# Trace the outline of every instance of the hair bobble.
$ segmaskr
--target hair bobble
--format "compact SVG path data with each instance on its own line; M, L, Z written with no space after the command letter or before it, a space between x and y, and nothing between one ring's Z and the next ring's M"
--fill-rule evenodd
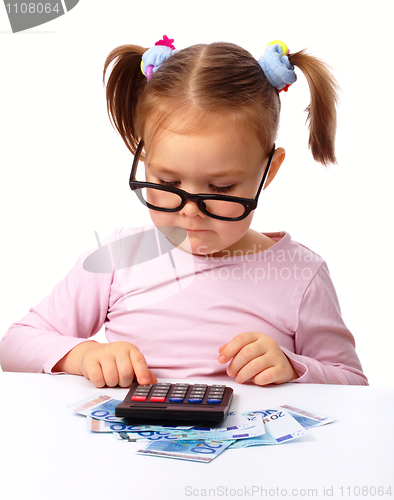
M258 60L259 64L270 83L280 92L283 90L287 92L288 89L297 79L295 71L288 58L289 50L284 42L276 40L267 45L264 55Z
M165 34L162 40L157 41L154 46L149 49L142 55L141 68L141 72L146 76L148 81L151 79L152 73L156 72L160 65L170 57L171 57L176 49L173 44L174 39L169 39Z

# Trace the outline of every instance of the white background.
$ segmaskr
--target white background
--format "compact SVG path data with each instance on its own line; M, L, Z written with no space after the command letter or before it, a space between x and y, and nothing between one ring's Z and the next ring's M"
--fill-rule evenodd
M222 40L240 44L258 58L270 40L283 39L293 52L306 48L330 64L341 87L338 121L337 150L338 164L328 169L314 162L307 146L308 137L304 110L310 100L305 78L298 71L298 82L282 97L282 116L277 145L286 148L287 158L275 181L263 194L251 227L264 232L286 230L298 241L317 252L327 261L340 301L345 322L355 335L357 350L371 385L393 387L393 290L392 237L393 193L392 126L394 80L389 0L320 2L301 0L227 2L201 0L193 3L182 1L80 0L79 4L67 14L47 24L16 34L11 32L5 8L0 4L1 102L0 116L1 216L1 295L0 336L4 334L12 322L19 320L63 278L83 251L96 245L94 230L103 238L119 226L138 226L151 221L129 189L128 180L132 157L120 137L112 127L107 115L102 73L105 58L114 47L129 43L149 47L165 34L175 39L176 48Z

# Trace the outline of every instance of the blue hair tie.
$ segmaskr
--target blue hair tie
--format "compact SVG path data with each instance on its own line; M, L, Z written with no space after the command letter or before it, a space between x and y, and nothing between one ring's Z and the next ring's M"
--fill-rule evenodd
M174 54L175 48L172 44L173 40L164 35L163 39L158 41L155 45L149 49L142 55L141 68L142 73L147 77L148 81L150 80L152 73L156 72L160 65L164 62L170 57Z
M283 42L275 41L270 44L266 47L264 55L259 58L258 62L268 80L279 92L283 90L287 92L289 86L295 82L297 78L294 67L290 62L287 55L288 51L286 46Z

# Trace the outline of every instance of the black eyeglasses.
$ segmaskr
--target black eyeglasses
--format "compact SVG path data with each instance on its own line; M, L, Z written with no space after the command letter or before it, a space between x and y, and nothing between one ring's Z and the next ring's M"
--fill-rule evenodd
M272 149L270 156L259 187L256 196L251 199L233 196L210 194L192 194L180 189L149 182L136 181L135 178L137 167L143 146L143 141L140 141L135 154L129 181L129 186L135 193L144 206L153 210L165 212L177 212L181 210L189 200L196 203L201 212L212 218L227 221L239 221L244 219L249 215L252 210L256 209L258 200L260 193L264 186L272 161L275 150L275 143Z

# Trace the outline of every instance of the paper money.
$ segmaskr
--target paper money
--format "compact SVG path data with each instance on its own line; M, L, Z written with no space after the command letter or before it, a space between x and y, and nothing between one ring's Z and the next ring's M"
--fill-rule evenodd
M115 438L124 442L136 442L140 440L141 439L143 439L138 436L138 434L136 433L118 432L114 432L112 433Z
M202 442L196 441L169 441L161 440L159 441L151 442L143 449L137 451L137 454L154 456L207 463L211 462L215 458L233 443L233 441L206 441Z
M202 429L196 428L189 431L183 432L178 435L179 439L186 440L223 440L246 439L262 435L266 432L261 415L253 415L253 419L248 420L249 423L247 428L228 427L208 429ZM247 413L250 418L251 414Z
M228 413L227 417L221 422L219 422L213 427L207 427L195 426L194 429L200 431L213 431L218 432L234 430L245 429L249 428L254 426L254 425L250 418L248 418L247 412L243 413L233 411Z
M190 429L193 426L175 426L171 427L158 425L147 425L143 424L139 425L129 425L125 423L119 422L115 422L103 420L98 419L87 416L87 424L88 428L94 432L126 432L130 433L135 432L151 431L168 433L172 430L178 432Z
M309 428L326 424L336 420L321 413L290 405L282 405L275 408L245 412L230 412L225 420L210 427L208 422L205 427L199 426L178 426L143 424L130 424L122 418L115 416L115 407L122 402L104 394L96 394L68 406L72 410L87 417L87 427L94 432L110 432L119 440L126 442L138 442L147 441L147 447L138 451L139 454L196 461L208 463L227 448L243 448L251 446L281 444L305 435Z
M258 411L248 412L257 416L258 414L262 419L266 432L264 435L253 437L250 439L244 439L238 440L230 446L232 449L237 448L242 448L252 446L263 445L280 444L287 441L298 438L306 434L307 432L300 423L295 420L286 410L281 407L277 409L259 410Z
M114 437L117 439L128 442L146 441L171 440L176 440L176 438L169 433L151 431L151 432L146 431L144 432L135 432L131 433L125 432L113 432Z
M305 435L307 431L285 410L280 408L274 409L252 411L251 413L258 414L262 416L266 431L279 443L291 440Z
M117 405L119 405L122 401L117 400L108 396L100 394L96 394L94 395L72 404L67 406L70 409L82 415L109 422L123 422L123 419L115 416L114 412Z
M296 407L289 405L281 405L281 409L282 408L289 412L291 416L295 419L306 429L313 427L318 426L324 425L332 422L336 420L335 418L313 411L307 410L303 408Z
M253 446L268 445L276 445L281 444L276 440L267 432L263 435L248 439L240 439L236 441L230 445L229 449L244 448Z

